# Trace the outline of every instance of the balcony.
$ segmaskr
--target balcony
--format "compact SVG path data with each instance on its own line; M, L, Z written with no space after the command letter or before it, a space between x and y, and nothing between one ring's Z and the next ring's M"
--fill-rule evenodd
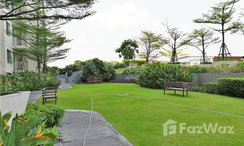
M28 70L28 64L25 62L15 62L14 65L14 70L25 71L23 70Z

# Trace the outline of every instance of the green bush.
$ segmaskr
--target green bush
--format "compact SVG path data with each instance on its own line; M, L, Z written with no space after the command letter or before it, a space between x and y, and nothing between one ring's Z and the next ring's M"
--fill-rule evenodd
M226 95L228 96L244 98L244 78L219 78L218 81L219 84L218 93L222 95Z
M64 116L65 110L61 108L56 106L57 105L39 105L31 103L28 103L26 109L26 113L25 111L24 115L30 115L28 114L40 116L45 116L44 122L46 120L45 124L48 128L56 126L58 126L62 120L62 119Z
M212 62L202 62L199 64L212 64Z
M58 67L48 67L47 65L47 69L46 73L54 75L58 76L57 75L59 74L60 70Z
M203 86L192 86L191 89L191 91L196 92L201 92L205 93L206 92L206 88Z
M164 82L169 82L167 81L175 82L179 81L184 82L191 82L193 78L193 75L191 74L184 68L180 65L172 65L164 64L160 62L154 62L152 63L147 65L140 74L138 79L141 86L144 87L158 89L162 89L164 86Z
M122 74L126 75L133 74L140 74L142 72L143 68L144 67L138 67L134 68L127 68L123 70Z
M186 70L187 70L191 73L204 73L208 72L208 67L192 66L186 66L182 67Z
M123 68L125 67L125 64L124 63L116 62L113 64L113 67L114 69Z
M96 58L95 59L89 60L85 62L82 64L81 81L86 82L87 80L87 78L102 77L104 82L111 80L115 78L115 70L111 64L104 62L103 61Z
M138 78L130 78L129 81L131 83L139 84Z
M214 94L218 94L218 84L219 86L218 82L207 82L206 84L205 82L203 86L205 87L205 92L208 93Z
M180 62L170 62L166 64L176 64L180 65L182 63Z
M223 58L219 58L214 61L233 61L235 59L231 58L232 59L227 58L221 59Z
M39 75L39 74L32 71L24 71L18 72L18 71L12 74L8 74L7 76L1 75L0 76L0 87L1 85L0 91L0 95L12 93L18 91L34 91L43 89L45 87L55 87L60 86L61 82L62 81L59 81L56 75L53 75L48 73Z

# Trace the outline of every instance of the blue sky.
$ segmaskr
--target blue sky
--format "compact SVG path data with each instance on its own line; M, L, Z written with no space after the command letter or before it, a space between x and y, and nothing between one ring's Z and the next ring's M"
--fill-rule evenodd
M210 8L221 1L219 0L167 0L169 1L155 0L146 1L138 0L100 0L91 8L97 12L92 16L86 18L82 20L73 20L61 28L61 30L66 32L66 37L74 40L64 46L71 48L67 58L62 60L51 63L48 65L55 66L64 67L69 64L73 64L75 60L81 60L83 61L97 57L98 58L105 61L120 61L122 60L115 51L116 48L120 47L121 43L126 39L133 39L140 36L142 30L147 31L151 31L157 34L162 34L163 36L167 36L165 29L161 23L165 22L166 18L171 27L177 28L185 33L189 33L196 29L203 27L208 27L212 25L194 24L192 20L201 17L203 13L207 13ZM227 46L230 51L232 56L244 56L244 35L238 34L233 34L231 35L227 33L226 38L226 42ZM221 44L211 45L207 50L207 54L210 56L217 56ZM188 48L183 52L192 55L201 56L200 51L194 48L186 46ZM234 6L237 10L236 17L240 8L244 8L244 1L240 1ZM215 37L221 37L219 33L215 33ZM168 60L163 57L157 60Z

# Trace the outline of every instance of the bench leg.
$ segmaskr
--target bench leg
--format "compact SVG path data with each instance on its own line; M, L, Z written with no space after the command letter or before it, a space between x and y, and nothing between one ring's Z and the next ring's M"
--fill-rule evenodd
M164 90L164 95L165 93L165 88Z
M184 90L183 92L183 98L184 96Z
M188 96L188 91L186 91L186 92Z
M56 97L55 99L55 106L56 104Z
M174 90L174 94L176 94L176 90Z
M43 106L44 104L44 98L43 100Z

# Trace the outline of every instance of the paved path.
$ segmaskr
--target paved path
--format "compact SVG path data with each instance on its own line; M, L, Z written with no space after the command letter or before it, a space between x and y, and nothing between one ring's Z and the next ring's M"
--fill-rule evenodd
M60 140L56 140L54 146L83 146L83 142L85 134L89 125L91 111L77 110L66 110L66 112L62 121L62 122L58 128L61 133L62 137L62 139ZM93 112L92 116L91 125L90 129L87 135L85 142L85 146L132 146L132 144L122 135L100 114L96 112ZM68 89L72 88L67 82L66 78L63 76L59 76L59 80L61 80L61 86L59 86L59 90ZM36 101L40 98L41 94L41 91L33 91L35 92L31 92L30 97L28 102L36 103Z

